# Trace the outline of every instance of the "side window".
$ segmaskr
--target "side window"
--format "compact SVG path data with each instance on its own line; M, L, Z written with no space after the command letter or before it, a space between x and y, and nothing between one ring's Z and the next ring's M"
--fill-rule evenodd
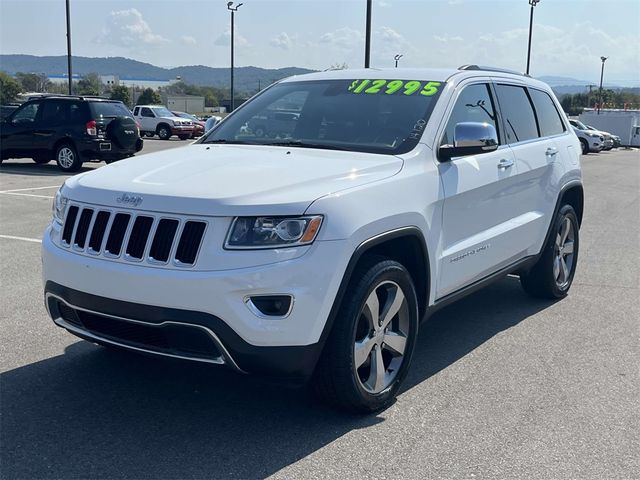
M149 117L153 118L155 117L153 113L150 108L146 108L146 107L141 109L141 116L145 117Z
M134 116L138 116L139 114L139 109L140 111L139 107L135 107L133 111Z
M42 103L42 113L40 118L40 122L45 125L53 126L60 123L64 120L62 117L62 113L63 108L62 101L49 100Z
M34 102L26 105L18 109L15 113L11 119L12 123L19 123L23 124L34 123L40 106L40 102Z
M525 88L518 86L497 84L496 88L498 99L503 116L505 125L507 142L514 143L537 138L539 137L536 119L532 106Z
M539 90L531 89L529 91L537 114L540 130L542 136L549 136L561 134L565 131L565 126L551 97L545 92Z
M68 102L68 117L69 121L73 124L84 123L85 117L83 114L84 109L83 108L83 104L76 102Z
M441 143L441 145L449 144L453 144L455 127L457 123L466 122L471 122L488 123L492 125L499 131L496 119L495 109L488 84L474 84L465 87L457 99L448 121Z

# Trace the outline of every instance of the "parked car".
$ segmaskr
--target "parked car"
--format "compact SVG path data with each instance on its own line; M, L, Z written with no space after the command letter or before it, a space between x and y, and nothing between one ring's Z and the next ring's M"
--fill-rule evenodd
M131 156L143 149L143 144L136 121L122 102L91 97L55 95L44 95L24 103L0 123L1 148L0 160L29 157L39 164L47 163L55 158L60 169L66 172L74 172L79 170L85 161L104 161L108 163Z
M319 72L285 79L254 97L193 145L149 155L67 180L55 196L52 220L43 237L42 256L45 301L52 321L75 335L103 345L229 367L237 371L309 382L322 399L342 408L366 413L389 406L407 374L416 345L420 321L457 299L507 275L518 275L526 293L555 300L567 296L576 270L583 205L579 142L550 87L532 78L498 69L465 65L459 69L368 69ZM299 115L285 139L265 136L244 128L253 119L268 116L284 102L297 104Z
M615 145L615 143L614 136L608 132L603 131L595 128L589 125L585 125L587 128L589 130L596 133L600 133L602 135L604 139L603 150L611 150Z
M173 111L172 113L176 116L182 118L186 119L191 120L194 128L192 133L191 138L198 138L202 136L205 132L205 122L200 120L195 116L191 114L184 112Z
M140 124L141 134L150 137L156 135L163 140L168 140L175 135L184 140L191 138L194 128L192 121L187 119L181 118L175 115L164 106L154 105L136 105L133 111L134 116Z
M287 111L283 111L274 109L261 112L249 120L247 125L249 130L257 137L271 137L275 138L280 137L285 138L291 135L295 128L299 117L299 112Z
M604 136L598 132L590 130L583 124L576 120L570 119L569 122L580 141L581 149L582 154L587 154L594 151L596 153L602 151L604 147Z

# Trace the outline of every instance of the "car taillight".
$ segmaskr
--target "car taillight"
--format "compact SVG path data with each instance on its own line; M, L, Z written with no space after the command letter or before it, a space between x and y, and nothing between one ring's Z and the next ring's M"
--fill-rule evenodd
M95 120L92 120L86 123L86 130L88 135L95 136L97 135L97 125Z
M138 131L139 134L141 130L141 126L139 122L137 121L135 121Z

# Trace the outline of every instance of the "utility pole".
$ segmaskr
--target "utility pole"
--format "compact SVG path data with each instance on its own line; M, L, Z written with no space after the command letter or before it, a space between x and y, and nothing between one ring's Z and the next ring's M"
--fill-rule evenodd
M528 43L527 63L526 68L526 74L529 75L530 69L531 46L532 42L533 18L534 13L534 9L537 4L541 0L529 0L529 4L531 5L530 14L529 36Z
M230 10L231 14L231 54L230 82L230 111L232 112L234 109L234 15L237 10L244 4L240 2L237 6L233 7L233 1L228 1L227 6L228 10Z
M366 7L366 18L365 41L365 55L364 68L370 68L370 60L371 38L371 20L372 0L367 0Z
M602 64L601 69L601 74L600 81L599 94L598 109L597 114L600 114L600 110L602 109L602 98L603 82L603 78L605 63L608 57L601 56L601 60Z
M66 0L66 11L67 47L67 52L68 74L68 94L72 96L72 68L71 45L71 40L70 17L70 0Z
M394 56L395 64L395 68L398 68L398 64L399 60L404 56L402 54L398 54Z

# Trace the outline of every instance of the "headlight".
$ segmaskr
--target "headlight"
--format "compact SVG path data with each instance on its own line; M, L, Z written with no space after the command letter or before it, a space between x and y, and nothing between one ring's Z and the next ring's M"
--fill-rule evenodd
M54 221L62 225L64 218L65 211L67 204L68 200L61 192L63 187L59 187L61 188L55 194L52 206L52 213Z
M323 218L322 216L306 216L302 217L237 217L233 222L225 243L225 249L261 249L287 247L310 244L314 241L320 228Z
M595 138L599 138L600 136L599 134L593 133L587 133L588 136Z

